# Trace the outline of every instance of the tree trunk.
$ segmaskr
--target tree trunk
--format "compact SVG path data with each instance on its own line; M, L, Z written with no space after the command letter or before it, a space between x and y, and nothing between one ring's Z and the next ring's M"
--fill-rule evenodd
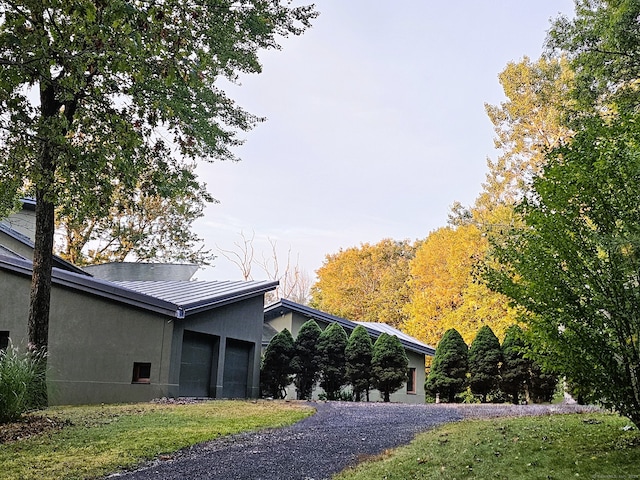
M384 394L384 402L390 402L390 395L388 391L385 391Z
M33 269L30 298L30 303L28 323L28 331L30 348L47 351L48 343L49 318L51 286L53 238L54 228L54 205L46 200L40 189L36 195L36 234L33 258Z

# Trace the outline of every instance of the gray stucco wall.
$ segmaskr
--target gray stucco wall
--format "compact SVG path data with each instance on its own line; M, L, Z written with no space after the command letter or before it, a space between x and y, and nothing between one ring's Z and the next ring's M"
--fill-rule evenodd
M168 382L173 319L141 310L129 308L121 304L54 285L52 289L50 316L48 374L51 404L107 403L129 401L143 401L168 395L171 387ZM11 295L3 295L0 313L0 330L9 330L12 341L25 346L27 339L27 322L30 279L26 276L0 271L0 292L15 292ZM151 362L151 376L149 384L132 384L133 362Z
M51 404L73 404L145 401L164 396L178 397L182 336L185 329L219 336L223 339L217 364L219 369L215 391L217 397L223 398L224 347L227 339L241 340L252 345L249 371L247 375L247 395L255 399L259 394L260 349L263 318L263 295L180 319L158 314L67 288L53 285L50 318L48 374ZM30 277L0 269L0 330L8 330L13 343L26 345ZM132 383L134 362L151 363L150 383L146 384Z

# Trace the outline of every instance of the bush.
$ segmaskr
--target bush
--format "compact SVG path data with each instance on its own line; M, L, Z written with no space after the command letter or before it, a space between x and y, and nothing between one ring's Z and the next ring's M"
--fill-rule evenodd
M45 406L46 400L46 378L45 373L46 357L45 353L23 352L10 343L5 351L0 351L0 423L5 423L17 420L25 412Z
M464 392L467 386L468 358L468 348L458 331L454 329L448 329L438 344L429 374L425 382L425 392L433 396L439 395L441 401L445 401L451 403L455 402L456 395Z

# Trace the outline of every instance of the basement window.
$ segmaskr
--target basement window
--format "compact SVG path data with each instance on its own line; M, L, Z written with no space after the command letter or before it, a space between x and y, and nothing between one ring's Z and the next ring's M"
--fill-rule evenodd
M408 369L407 380L407 394L416 394L416 368L410 368Z
M132 383L146 384L150 384L151 363L147 363L135 362L133 368L133 372Z
M7 348L9 343L9 331L0 331L0 351L6 351Z

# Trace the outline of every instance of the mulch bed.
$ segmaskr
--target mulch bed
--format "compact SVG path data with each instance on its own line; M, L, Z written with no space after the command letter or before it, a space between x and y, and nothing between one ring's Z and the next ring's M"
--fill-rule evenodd
M68 420L62 420L43 416L33 415L28 415L15 422L0 425L0 444L21 440L52 431L57 431L71 424Z

